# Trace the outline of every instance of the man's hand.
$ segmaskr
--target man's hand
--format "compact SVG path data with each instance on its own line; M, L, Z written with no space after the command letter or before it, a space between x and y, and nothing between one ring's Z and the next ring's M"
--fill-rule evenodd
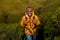
M36 20L33 20L33 24L37 25L36 24Z
M25 21L24 24L26 26L28 22L29 21Z

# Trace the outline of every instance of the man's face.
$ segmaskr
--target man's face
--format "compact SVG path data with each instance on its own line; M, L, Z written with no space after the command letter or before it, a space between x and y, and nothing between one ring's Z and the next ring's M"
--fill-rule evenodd
M30 18L32 15L32 8L28 8L26 14L27 12L27 14Z

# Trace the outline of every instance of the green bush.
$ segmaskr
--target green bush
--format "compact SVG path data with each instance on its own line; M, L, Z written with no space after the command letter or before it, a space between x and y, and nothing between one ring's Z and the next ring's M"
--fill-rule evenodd
M23 33L23 28L16 23L14 24L6 24L2 23L1 25L0 23L0 40L21 40L21 36L22 36L24 32Z

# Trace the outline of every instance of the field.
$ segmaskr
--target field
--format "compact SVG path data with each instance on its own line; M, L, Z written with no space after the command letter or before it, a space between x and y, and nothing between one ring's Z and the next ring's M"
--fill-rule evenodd
M41 24L40 24L39 29L38 29L40 33L44 33L42 35L40 34L41 35L41 40L44 39L44 40L59 40L60 39L60 0L27 0L25 1L25 0L0 0L0 40L21 40L24 33L24 28L20 25L20 21L22 16L23 16L26 8L29 6L33 7L36 15L39 16L41 22ZM43 35L43 36L42 35ZM39 38L39 37L38 37Z

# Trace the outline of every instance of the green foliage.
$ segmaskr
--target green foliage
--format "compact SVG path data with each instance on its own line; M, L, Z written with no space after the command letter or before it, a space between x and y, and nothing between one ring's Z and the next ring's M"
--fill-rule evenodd
M44 36L45 40L50 40L51 39L51 35L53 31L55 35L54 38L54 40L59 40L59 37L55 37L58 35L58 25L59 25L58 22L59 20L60 22L60 0L37 0L33 1L35 0L30 1L26 0L27 1L21 0L0 0L0 40L21 40L21 37L24 33L24 28L20 25L19 24L20 21L22 16L24 15L25 10L28 6L32 6L34 9L37 16L39 16L41 23L40 25L44 27ZM40 27L40 29L41 29L41 28ZM59 26L59 27L60 27L60 26Z
M18 23L12 24L6 24L2 23L4 24L0 24L0 40L21 40L21 37L23 34L24 33L22 29L24 29L17 24Z

